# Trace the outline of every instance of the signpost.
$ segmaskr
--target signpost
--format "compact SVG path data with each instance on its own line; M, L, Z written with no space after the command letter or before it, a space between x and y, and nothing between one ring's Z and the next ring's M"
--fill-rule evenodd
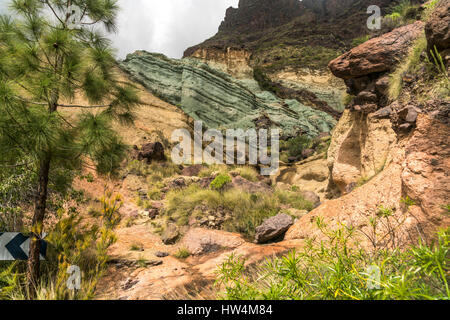
M0 261L27 260L29 255L30 241L30 237L25 235L21 233L16 233L0 232ZM45 260L47 245L45 241L41 240L40 255L40 260Z

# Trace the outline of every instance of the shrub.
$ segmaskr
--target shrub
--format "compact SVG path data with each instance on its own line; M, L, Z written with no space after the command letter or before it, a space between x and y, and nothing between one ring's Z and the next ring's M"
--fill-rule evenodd
M402 90L403 86L403 77L405 73L415 71L417 70L420 64L420 58L422 53L426 50L427 46L427 41L424 35L417 39L411 48L409 53L407 57L397 67L390 77L388 92L389 98L392 100L396 100L399 96Z
M189 216L194 215L201 215L205 212L195 210L199 207L214 211L219 209L224 211L230 215L230 220L224 222L223 229L230 232L237 232L242 234L249 239L253 237L255 232L255 228L261 224L266 219L279 213L282 205L287 205L300 210L311 210L313 206L310 202L306 201L299 192L283 191L277 191L273 193L261 194L262 193L252 194L236 189L232 189L224 191L210 190L201 189L198 185L194 184L183 190L172 190L167 194L166 201L165 213L170 219L175 221L179 224L187 224Z
M352 40L352 47L356 47L364 43L370 39L370 35L366 35L359 37Z
M203 169L200 171L198 176L203 178L206 177L210 177L213 173L217 172L222 173L227 173L229 168L225 165L220 165L215 164L208 166L209 167Z
M438 241L428 246L420 244L404 251L397 250L393 251L384 250L374 253L350 243L355 234L355 230L347 227L343 227L333 231L320 230L328 237L326 241L307 240L306 246L298 252L292 251L287 255L269 260L261 267L245 268L245 261L242 257L231 255L217 270L216 286L225 290L219 297L234 300L296 300L300 299L351 300L379 300L394 299L399 300L412 299L421 300L450 299L447 276L449 271L448 261L449 247L449 230L438 233Z
M150 199L153 200L161 200L162 198L162 194L159 187L154 187L150 189L147 194Z
M229 175L227 174L219 174L211 183L210 185L211 189L216 190L222 190L226 185L232 181Z
M59 209L57 213L58 222L52 229L46 239L48 246L46 261L42 265L42 274L41 281L38 285L35 299L44 300L93 299L98 280L104 274L108 258L107 250L116 240L113 230L118 220L118 197L106 192L102 205L102 209L98 220L86 222L77 212L67 211ZM11 263L0 263L0 299L25 300L29 298L22 285L26 279L24 263L19 261ZM81 290L69 290L66 284L69 277L68 268L73 265L77 266L82 270Z
M280 148L281 151L287 151L288 156L291 157L298 157L302 155L302 151L311 147L312 143L311 139L307 136L305 135L301 135L294 138L292 138L285 142Z
M277 190L275 193L275 197L277 197L280 203L285 205L289 205L293 208L300 210L306 210L310 211L314 208L313 204L305 199L303 195L297 191L289 191Z
M240 176L247 180L254 182L260 181L259 180L259 175L255 168L248 166L244 166L242 167L238 167L232 171L234 171L237 172Z
M173 256L178 259L184 259L188 258L191 254L190 254L189 250L183 247L181 248L178 249L178 250Z

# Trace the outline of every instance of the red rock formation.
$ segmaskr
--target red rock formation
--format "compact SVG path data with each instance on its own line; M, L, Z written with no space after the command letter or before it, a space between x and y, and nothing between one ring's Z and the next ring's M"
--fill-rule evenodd
M374 38L354 48L341 56L330 62L329 67L335 76L345 79L356 78L375 73L390 71L407 52L413 41L419 37L423 30L424 25L422 21L418 21L413 24L398 28L380 37Z
M435 10L431 15L425 27L426 34L429 45L429 49L433 49L435 45L438 50L444 50L450 47L450 0L442 0L437 6Z

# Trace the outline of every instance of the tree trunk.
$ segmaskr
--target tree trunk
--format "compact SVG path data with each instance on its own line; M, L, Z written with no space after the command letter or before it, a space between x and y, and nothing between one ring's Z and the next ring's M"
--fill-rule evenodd
M32 230L30 242L30 249L27 270L27 287L30 298L34 298L36 293L37 286L39 282L40 272L40 235L35 233L37 230L41 230L45 216L46 207L48 191L48 187L50 164L50 156L47 155L41 163L39 172L37 192L35 203L34 213L32 223Z

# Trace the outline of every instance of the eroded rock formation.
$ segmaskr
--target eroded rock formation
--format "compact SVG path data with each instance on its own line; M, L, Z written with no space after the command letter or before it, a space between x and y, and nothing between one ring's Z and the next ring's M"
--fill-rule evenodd
M226 129L230 128L241 129L254 128L261 117L266 117L271 125L281 128L283 136L294 136L300 132L315 136L322 132L329 132L337 122L333 117L326 113L290 99L283 100L266 91L261 91L257 82L251 79L240 80L233 77L196 59L184 59L180 60L170 59L162 55L139 51L133 54L128 55L126 60L121 63L121 67L136 81L142 84L150 91L162 99L178 107L193 119L203 121L205 127L215 129Z
M380 207L388 208L390 223L378 227L379 244L394 248L418 239L431 240L437 229L450 226L450 218L444 212L449 199L450 171L450 130L448 118L450 104L445 100L429 100L424 103L416 101L408 86L409 80L405 78L407 99L400 98L392 102L387 96L389 73L393 71L398 61L404 58L415 39L422 35L424 23L416 22L369 41L353 49L330 63L332 72L346 80L348 91L356 96L343 115L333 132L332 142L328 152L328 164L330 171L329 196L337 198L326 202L308 215L300 219L287 233L286 239L303 239L322 235L313 222L320 217L326 225L354 227L358 232L361 242L369 246L374 244L371 234L372 225L368 221L379 214Z

